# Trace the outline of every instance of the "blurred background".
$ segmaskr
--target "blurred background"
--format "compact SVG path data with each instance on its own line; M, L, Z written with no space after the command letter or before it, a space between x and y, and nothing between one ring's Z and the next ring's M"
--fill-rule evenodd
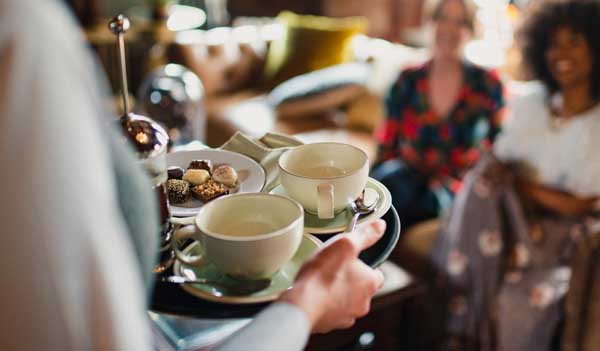
M160 0L65 0L75 13L93 49L97 52L109 78L115 95L119 93L118 68L115 39L107 27L108 19L119 13L127 13L133 24L126 37L130 93L136 102L135 109L163 123L176 144L198 139L210 146L219 146L238 130L254 136L270 131L296 135L308 141L335 140L358 145L374 156L375 144L371 135L383 117L382 98L402 68L428 59L429 24L423 18L430 4L428 0ZM527 0L476 0L475 34L464 50L467 59L487 68L496 68L506 83L527 78L521 70L519 54L513 47L513 33ZM312 75L309 82L299 87L289 84L290 79L346 63L364 64L369 67L368 73L351 77L339 72L329 76Z

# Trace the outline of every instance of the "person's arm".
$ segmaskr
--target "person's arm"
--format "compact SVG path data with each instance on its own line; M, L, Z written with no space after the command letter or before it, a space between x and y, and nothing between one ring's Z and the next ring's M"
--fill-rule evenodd
M0 214L2 229L0 251L0 274L5 280L0 291L0 350L150 350L150 338L145 311L145 296L142 281L124 223L118 208L106 141L102 134L100 98L94 88L97 82L91 76L94 69L85 50L82 36L60 2L27 0L13 1L0 0L0 80L3 86L0 90L0 163L2 167Z
M524 165L514 162L492 162L483 172L483 176L492 184L496 186L502 184L509 184L514 185L526 208L539 208L556 213L561 216L568 217L578 217L587 214L597 209L598 197L581 197L559 190L555 189L531 180L530 179Z
M525 200L534 205L550 211L565 217L579 217L590 213L595 209L595 205L599 197L580 197L536 183L518 178L517 183L517 188L520 194Z
M352 234L341 234L302 267L291 289L287 291L272 305L257 316L251 323L218 347L215 351L294 351L303 349L311 332L322 333L341 328L347 328L353 325L356 319L368 314L372 297L383 284L383 274L378 270L373 270L357 258L359 253L379 240L385 231L385 222L379 220L372 223L360 226Z

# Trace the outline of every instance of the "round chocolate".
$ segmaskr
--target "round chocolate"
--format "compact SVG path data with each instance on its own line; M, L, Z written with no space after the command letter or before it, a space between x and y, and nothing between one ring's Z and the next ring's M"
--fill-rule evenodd
M174 179L167 180L167 186L168 196L170 203L175 204L179 204L183 203L187 201L191 198L190 184L186 181Z

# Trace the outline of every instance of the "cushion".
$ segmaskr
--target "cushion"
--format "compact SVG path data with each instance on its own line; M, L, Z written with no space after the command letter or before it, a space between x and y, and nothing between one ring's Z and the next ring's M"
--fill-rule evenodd
M280 13L277 18L285 27L285 33L282 38L271 43L264 71L264 80L268 87L272 87L292 77L308 72L345 62L351 58L351 40L355 35L366 32L367 22L363 17L352 17L337 19L325 17L297 15L288 11Z
M370 65L363 63L348 63L322 69L292 78L280 84L268 96L269 103L277 110L279 117L288 118L304 115L316 115L346 105L366 92L366 86L371 72Z
M352 84L342 86L322 92L322 93L301 99L296 99L285 102L276 107L277 115L279 119L287 119L303 117L311 117L323 115L341 107L345 107L352 101L366 93L366 88L360 85Z
M329 90L352 84L366 86L371 74L371 69L370 65L363 63L349 63L345 64L341 64L304 74L290 79L282 83L273 89L269 95L269 101L274 106L294 100L309 98Z

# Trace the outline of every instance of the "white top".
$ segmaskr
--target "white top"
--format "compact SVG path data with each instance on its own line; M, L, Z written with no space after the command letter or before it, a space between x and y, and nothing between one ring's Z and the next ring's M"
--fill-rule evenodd
M68 16L61 2L54 0L0 0L0 162L2 173L0 184L0 276L4 280L0 289L0 350L132 350L151 350L151 336L146 313L146 294L132 244L119 205L109 152L103 133L101 100L94 74L97 70L85 48L85 42L73 19ZM308 318L296 306L275 304L229 342L235 347L227 350L261 350L260 345L290 345L286 350L301 350L308 337ZM240 345L255 345L252 349Z
M530 84L528 93L521 97L514 99L509 106L509 114L503 126L503 130L495 142L494 151L497 157L504 161L520 161L533 171L532 175L535 180L543 184L581 196L600 195L600 104L581 114L559 123L552 117L548 104L547 92L537 84Z
M96 71L74 19L68 16L63 4L57 1L21 0L0 0L0 163L2 171L0 214L0 275L3 280L0 296L0 350L150 350L151 341L145 313L146 298L142 278L118 203L111 163L102 130L99 92L93 75Z

